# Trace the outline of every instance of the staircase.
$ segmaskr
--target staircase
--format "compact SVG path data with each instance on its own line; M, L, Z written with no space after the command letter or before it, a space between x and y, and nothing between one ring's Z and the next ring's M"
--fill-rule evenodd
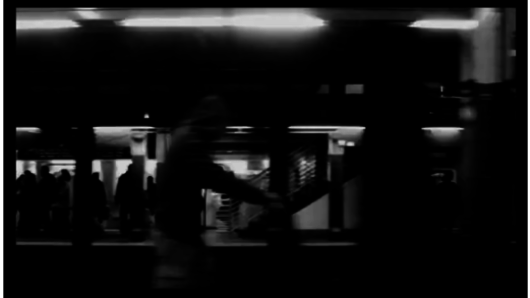
M314 144L307 144L297 147L290 155L289 162L290 166L289 171L289 192L287 196L287 207L290 213L294 214L316 201L329 192L329 182L327 179L327 161L321 153L322 147ZM232 201L231 215L232 219L232 230L244 235L247 232L255 231L256 232L262 231L265 227L265 222L263 219L266 215L264 208L256 206L251 212L246 214L241 214L240 209L241 202L236 202ZM265 190L268 190L269 178L270 171L268 169L250 180L251 183ZM320 156L320 159L316 158Z

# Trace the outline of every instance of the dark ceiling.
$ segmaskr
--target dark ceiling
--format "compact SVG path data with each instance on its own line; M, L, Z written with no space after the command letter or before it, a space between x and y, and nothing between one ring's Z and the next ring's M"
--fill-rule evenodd
M345 96L343 91L345 84L357 83L377 85L379 80L406 77L426 82L454 82L458 80L460 37L457 33L422 31L406 27L410 22L424 15L442 15L465 16L470 10L430 9L402 9L389 8L368 10L316 9L316 14L328 20L328 26L313 32L273 34L261 32L195 29L163 30L140 30L116 26L114 19L131 10L107 10L107 17L101 20L84 22L82 28L61 32L22 32L17 34L16 73L13 97L6 97L7 108L12 111L19 126L36 126L46 120L48 125L73 124L89 121L94 125L119 125L166 124L171 122L188 103L208 89L220 90L225 96L233 114L234 125L249 125L264 124L278 118L289 118L291 123L310 124L362 124L363 118L354 116L364 114L358 109L344 109L345 105L358 104L361 108L362 96ZM332 84L334 91L326 97L316 94L321 84ZM48 13L48 10L28 9L17 9L17 18L29 12ZM142 119L146 113L152 115L149 120Z

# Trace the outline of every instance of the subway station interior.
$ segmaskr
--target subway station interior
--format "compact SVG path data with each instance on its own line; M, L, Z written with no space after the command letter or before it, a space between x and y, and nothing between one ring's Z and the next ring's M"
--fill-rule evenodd
M330 291L373 291L378 288L392 288L395 293L412 290L447 291L499 288L507 298L524 289L526 246L526 164L526 102L516 96L515 8L42 8L17 8L16 93L6 98L6 118L16 126L16 195L12 195L16 215L13 286L21 290L29 284L48 291L89 288L130 290L153 289L153 268L163 246L157 243L163 194L171 187L176 201L190 184L205 185L210 173L191 161L180 161L187 170L169 170L179 148L196 148L232 177L281 201L288 223L278 230L272 208L243 197L202 185L197 216L191 227L200 226L202 242L214 260L210 287L273 288L301 291L314 288ZM198 126L206 136L215 124L222 128L215 140L182 137L183 128ZM174 229L186 234L187 222L176 220L182 227ZM169 181L168 172L182 178ZM205 98L215 98L216 102L203 104ZM195 116L200 124L189 124Z

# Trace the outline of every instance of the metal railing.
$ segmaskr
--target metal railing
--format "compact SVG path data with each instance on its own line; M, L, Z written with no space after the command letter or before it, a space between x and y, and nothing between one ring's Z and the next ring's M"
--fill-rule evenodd
M289 155L289 190L286 198L292 203L298 193L309 186L317 184L320 179L317 166L318 152L318 147L314 144L308 144L297 148ZM265 210L263 207L254 206L253 211L246 214L241 214L240 210L241 202L232 199L231 206L231 231L247 227L251 222L255 220L260 216L264 214ZM263 172L249 180L250 183L262 189L267 190L269 185L270 170L266 168Z

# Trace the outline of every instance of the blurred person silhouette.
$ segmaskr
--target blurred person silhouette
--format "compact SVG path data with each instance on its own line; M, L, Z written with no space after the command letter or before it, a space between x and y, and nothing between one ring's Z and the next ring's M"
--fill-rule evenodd
M71 200L71 182L72 178L70 173L67 169L60 170L60 175L57 179L58 192L57 201L53 204L52 209L52 225L54 232L56 232L63 235L68 233L70 229L70 222Z
M153 235L156 247L157 259L154 275L154 287L174 289L185 288L199 288L208 286L211 281L212 260L201 237L202 231L200 215L204 205L201 189L210 189L253 204L280 206L272 203L281 201L277 195L267 193L235 177L233 173L214 163L209 154L210 145L222 135L226 121L226 112L220 98L216 96L208 96L201 99L185 120L173 129L170 146L158 182L160 194L156 209L156 223Z
M29 171L25 171L23 175L19 178L20 184L20 191L19 196L20 200L19 209L19 229L22 234L30 234L38 232L38 220L37 199L38 201L37 192L37 180L36 175Z
M51 218L51 209L52 205L57 201L58 191L57 182L55 177L52 173L51 175L49 166L46 165L41 167L41 178L38 184L38 194L39 198L36 205L37 208L39 228L47 232L50 228Z
M91 178L91 194L90 192L91 204L90 203L91 212L90 210L91 218L94 220L95 226L98 232L102 232L103 228L102 226L105 220L107 220L109 216L109 212L107 204L107 199L106 190L104 184L100 179L100 172L93 172Z
M130 164L126 173L120 176L117 186L115 198L119 207L120 225L120 230L123 236L130 236L133 229L143 228L143 222L145 218L144 193L143 186L138 184L134 178L133 169L133 164Z

